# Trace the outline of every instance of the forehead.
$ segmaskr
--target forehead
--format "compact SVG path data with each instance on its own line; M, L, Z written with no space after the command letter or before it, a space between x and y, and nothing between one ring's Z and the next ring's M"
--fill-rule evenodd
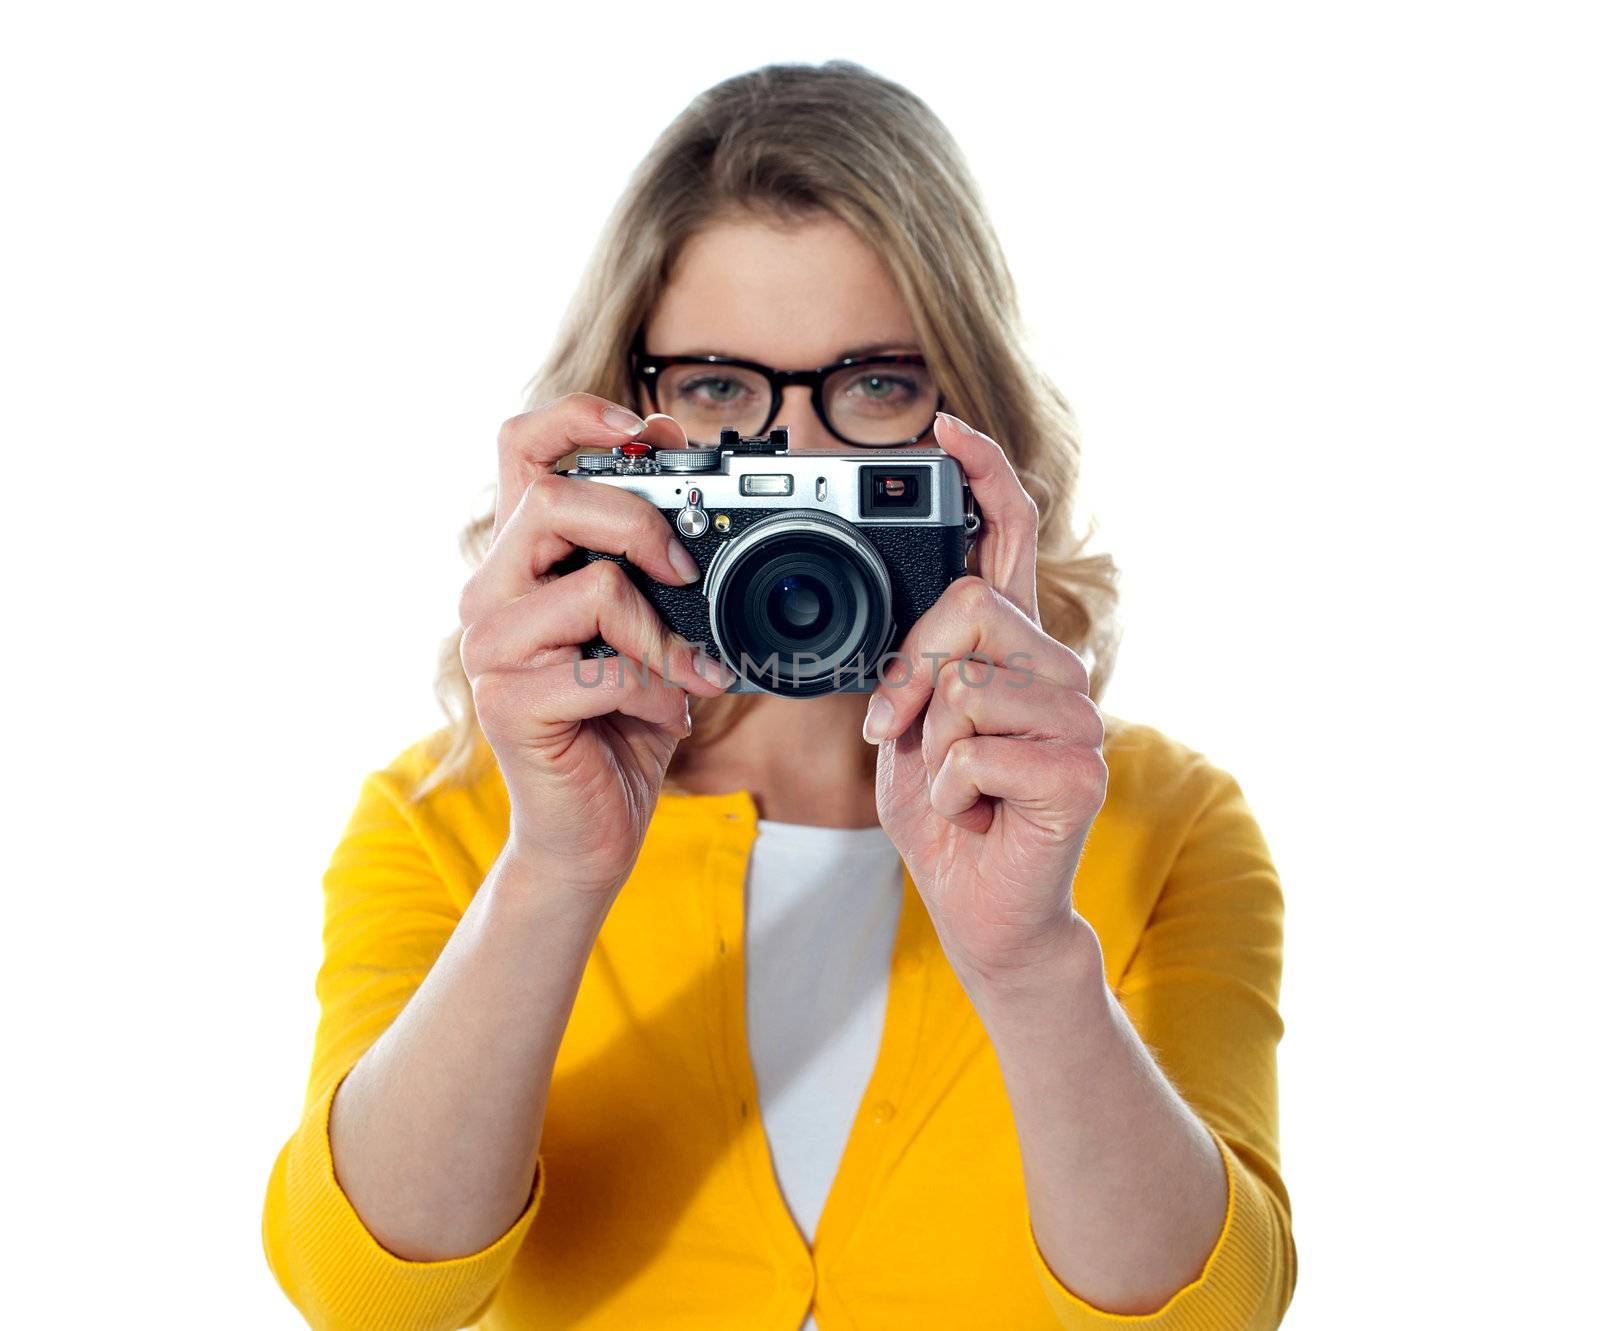
M831 216L818 216L793 224L746 217L718 221L697 232L684 244L661 298L646 325L646 347L654 354L728 354L789 368L821 364L854 347L876 343L916 346L911 318L882 262L847 224Z

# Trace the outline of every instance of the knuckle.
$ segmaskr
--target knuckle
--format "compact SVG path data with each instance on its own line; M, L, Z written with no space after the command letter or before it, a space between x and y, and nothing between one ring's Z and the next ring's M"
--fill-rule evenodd
M1040 519L1040 507L1034 497L1025 490L1021 490L1018 502L1018 522L1037 531Z
M959 610L966 613L976 613L985 607L992 597L992 592L989 586L981 577L968 573L952 583L947 593L951 598L953 605Z
M466 626L462 632L458 651L463 669L470 681L486 673L493 663L489 640L490 635L483 620L478 620Z
M590 564L590 582L597 594L610 601L614 601L625 598L632 589L630 581L620 563L611 559L598 559Z
M935 680L935 691L945 704L957 710L964 710L972 689L954 662L948 662L939 670Z
M660 662L665 663L676 649L687 644L668 625L656 608L635 588L630 586L629 606L641 638L648 646L650 651Z
M554 424L570 417L595 416L604 404L602 399L590 393L572 392L537 404L503 421L498 434L498 448L502 458L519 456L535 437L552 428Z
M1086 724L1090 738L1090 742L1097 753L1101 753L1101 761L1104 762L1102 751L1106 736L1106 729L1104 717L1098 708L1091 701L1087 708L1087 720Z
M498 432L497 441L498 452L502 455L516 453L527 425L530 412L524 412L508 418L502 422Z
M463 585L457 604L458 622L465 628L475 616L481 585L482 573L480 569L474 571Z
M663 660L675 650L688 648L688 642L669 626L665 619L642 595L635 591L638 608L644 624Z
M1098 808L1106 793L1109 771L1103 756L1098 750L1074 746L1057 769L1056 778L1057 788L1071 805Z
M480 724L486 732L499 731L515 714L517 709L511 696L510 680L506 676L496 673L488 673L474 679L472 688L474 705Z
M950 746L944 763L951 775L964 780L970 780L977 755L977 749L971 738L964 738L958 740Z
M1047 659L1059 665L1062 677L1073 690L1086 695L1090 686L1090 675L1086 665L1081 656L1066 644L1052 638L1047 653Z
M526 502L537 509L542 515L547 516L557 503L562 493L563 488L561 482L565 479L553 473L540 473L530 480L524 492Z

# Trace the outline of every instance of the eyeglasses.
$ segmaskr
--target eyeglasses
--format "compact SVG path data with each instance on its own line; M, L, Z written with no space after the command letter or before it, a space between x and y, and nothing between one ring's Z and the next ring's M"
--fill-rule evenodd
M733 427L746 435L765 434L779 413L783 388L796 384L810 387L813 407L832 436L849 445L877 448L916 444L932 429L935 413L945 405L920 354L849 358L810 370L777 370L753 361L720 356L655 356L644 352L641 331L629 352L631 373L645 384L654 411L666 413L683 425L692 442L716 444L723 428Z

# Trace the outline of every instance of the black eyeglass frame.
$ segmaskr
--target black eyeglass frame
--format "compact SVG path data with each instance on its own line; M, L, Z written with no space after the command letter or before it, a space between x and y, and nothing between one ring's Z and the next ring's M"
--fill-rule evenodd
M630 372L633 378L645 384L653 411L660 411L657 388L659 371L671 366L688 364L742 368L762 375L769 384L770 402L768 415L755 434L765 435L782 408L782 392L788 386L797 384L810 387L812 404L818 417L832 436L850 447L872 449L903 447L916 444L928 435L935 423L932 415L925 429L909 439L877 443L863 443L847 438L836 429L826 410L823 398L823 384L828 377L840 370L862 365L914 364L926 368L926 359L920 354L882 355L845 359L813 369L778 370L754 361L714 355L690 356L652 356L643 351L642 331L634 339L629 352ZM943 393L936 389L935 413L943 409L945 401Z

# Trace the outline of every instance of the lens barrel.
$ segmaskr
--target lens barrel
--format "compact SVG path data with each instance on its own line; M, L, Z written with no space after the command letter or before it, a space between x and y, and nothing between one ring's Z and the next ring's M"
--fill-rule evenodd
M718 548L704 578L712 637L723 661L755 687L780 696L813 697L834 692L860 678L872 679L892 634L892 605L888 570L876 549L848 522L822 511L793 511L762 518Z

